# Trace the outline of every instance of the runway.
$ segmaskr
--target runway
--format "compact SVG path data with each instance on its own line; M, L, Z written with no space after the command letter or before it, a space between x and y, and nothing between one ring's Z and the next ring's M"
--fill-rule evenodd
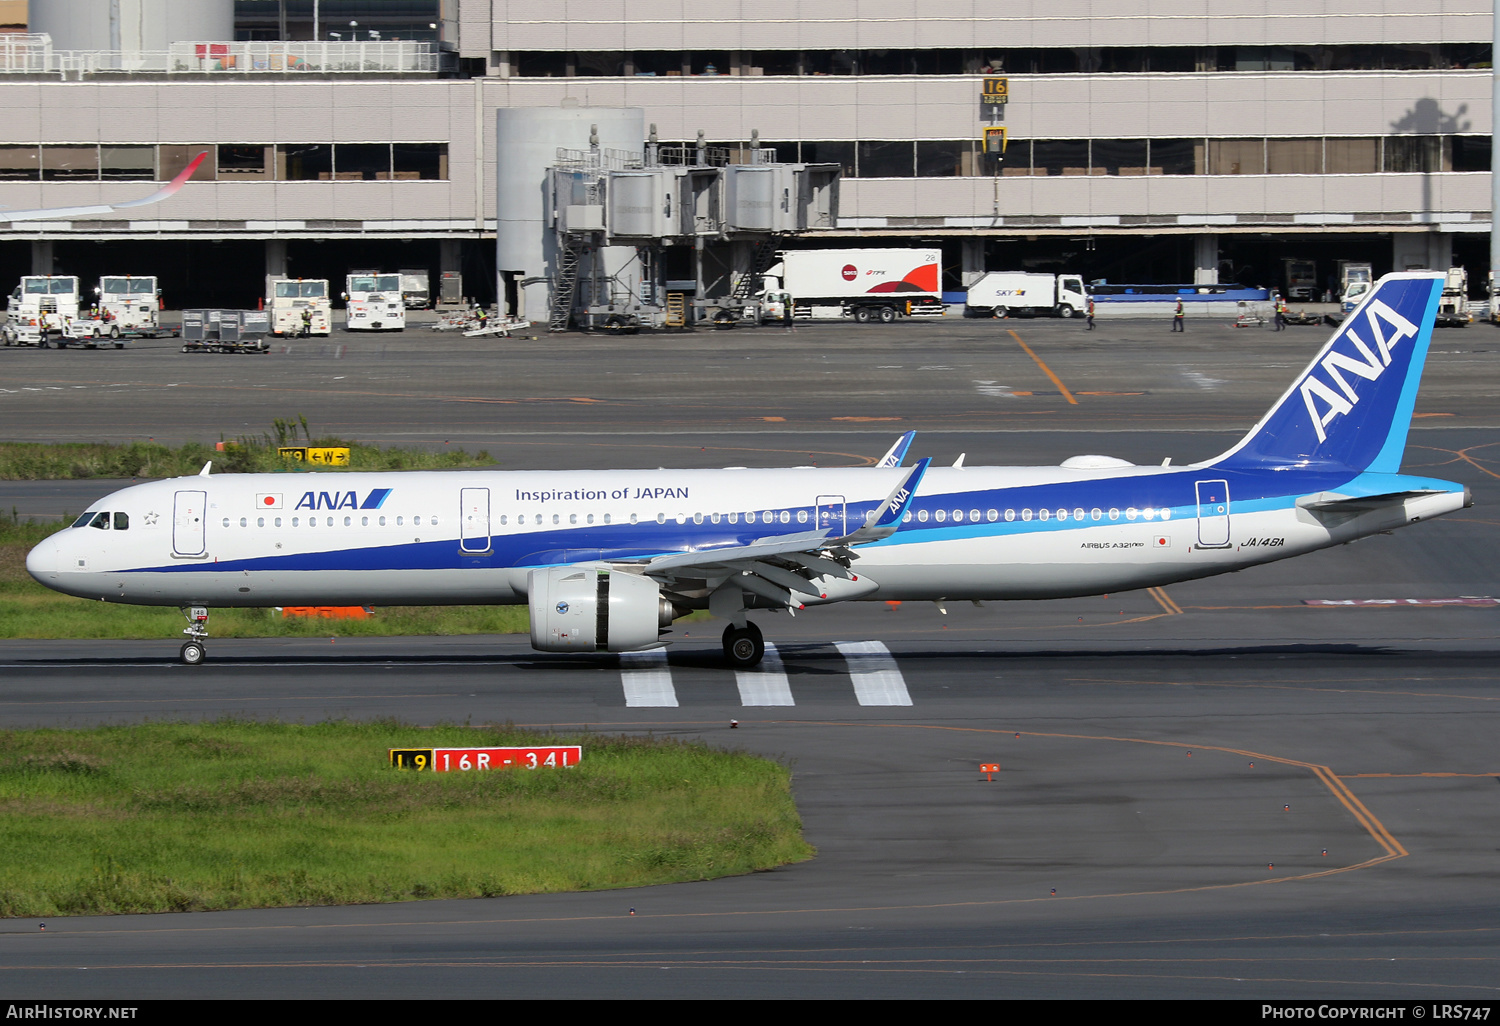
M1239 574L1106 598L1007 604L859 604L760 619L779 659L741 676L719 664L717 624L680 622L664 661L544 656L511 637L211 641L205 666L177 666L175 642L0 642L0 727L242 715L307 720L393 716L416 724L471 721L693 737L786 760L815 860L750 877L627 891L374 906L67 919L0 923L0 981L29 998L300 997L991 997L1495 1000L1500 901L1496 886L1497 679L1496 532L1492 375L1475 371L1487 334L1476 328L1438 338L1470 351L1430 375L1417 410L1454 415L1417 421L1406 463L1473 486L1476 507L1444 520ZM747 408L790 410L793 418L734 436L764 450L731 462L777 466L781 448L877 455L899 429L951 420L940 446L975 445L968 462L1037 462L1087 451L1204 458L1251 423L1296 373L1291 343L1267 334L1252 354L1138 336L1112 351L1039 321L1035 349L1081 402L1046 397L1063 426L1031 433L983 416L988 397L955 370L904 406L898 382L875 372L900 344L893 334L854 361L855 331L785 357L801 370L837 349L837 371L822 381L740 380ZM659 461L649 405L582 405L626 461ZM579 395L602 393L625 371L666 357L620 349L575 364ZM97 482L3 483L4 505L34 500L39 513L108 489ZM502 404L488 426L452 402L422 430L498 434L523 426L527 408ZM881 396L901 422L840 422L858 392ZM154 414L126 398L83 415L134 430ZM1247 373L1245 390L1191 383L1218 359ZM1122 413L1125 396L1082 397L1108 384L1157 396L1138 419ZM35 420L1 405L0 437L25 437ZM704 372L676 386L684 397L734 386ZM1037 368L1018 348L1003 380L1014 389ZM517 445L506 464L547 465L542 449ZM944 347L990 346L960 323ZM707 434L728 431L721 404L700 416ZM603 466L593 440L566 456ZM17 353L82 361L115 353ZM977 770L986 761L1003 766L992 782ZM220 358L242 370L257 358Z

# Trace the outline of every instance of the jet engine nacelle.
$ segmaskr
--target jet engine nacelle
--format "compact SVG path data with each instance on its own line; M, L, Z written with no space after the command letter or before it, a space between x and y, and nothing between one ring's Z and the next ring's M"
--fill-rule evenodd
M559 567L529 571L528 586L532 646L538 650L555 652L636 651L657 646L661 628L670 626L675 612L672 604L661 596L658 583L648 578L599 568Z

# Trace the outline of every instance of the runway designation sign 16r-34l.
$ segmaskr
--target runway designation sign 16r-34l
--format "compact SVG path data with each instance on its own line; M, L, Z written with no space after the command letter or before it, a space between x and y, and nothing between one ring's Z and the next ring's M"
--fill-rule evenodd
M395 769L442 772L458 772L516 768L567 767L577 765L581 758L581 746L536 746L530 747L432 748L389 749L389 763Z

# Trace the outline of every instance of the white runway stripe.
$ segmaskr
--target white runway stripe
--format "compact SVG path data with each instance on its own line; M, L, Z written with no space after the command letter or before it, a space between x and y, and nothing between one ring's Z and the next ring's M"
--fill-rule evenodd
M836 646L846 659L858 702L862 706L911 706L912 702L903 678L893 658L884 644L877 641L835 642Z
M622 681L627 707L679 707L672 681L665 648L640 652L621 653Z
M736 680L743 705L748 707L777 706L794 706L794 702L782 661L773 644L766 642L763 660L758 666L750 670L736 671Z

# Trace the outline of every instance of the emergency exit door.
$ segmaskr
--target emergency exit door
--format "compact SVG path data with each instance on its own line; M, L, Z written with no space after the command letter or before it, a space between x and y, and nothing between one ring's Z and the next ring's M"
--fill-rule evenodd
M1229 500L1227 481L1221 480L1197 481L1198 527L1200 547L1227 547L1230 542Z
M462 488L460 524L461 536L460 548L462 552L482 553L491 551L489 488Z
M816 522L819 530L831 530L835 537L840 537L846 534L846 510L845 499L842 495L832 496L827 495L816 497Z
M200 556L206 554L206 491L177 491L175 495L173 521L173 554L184 556Z

